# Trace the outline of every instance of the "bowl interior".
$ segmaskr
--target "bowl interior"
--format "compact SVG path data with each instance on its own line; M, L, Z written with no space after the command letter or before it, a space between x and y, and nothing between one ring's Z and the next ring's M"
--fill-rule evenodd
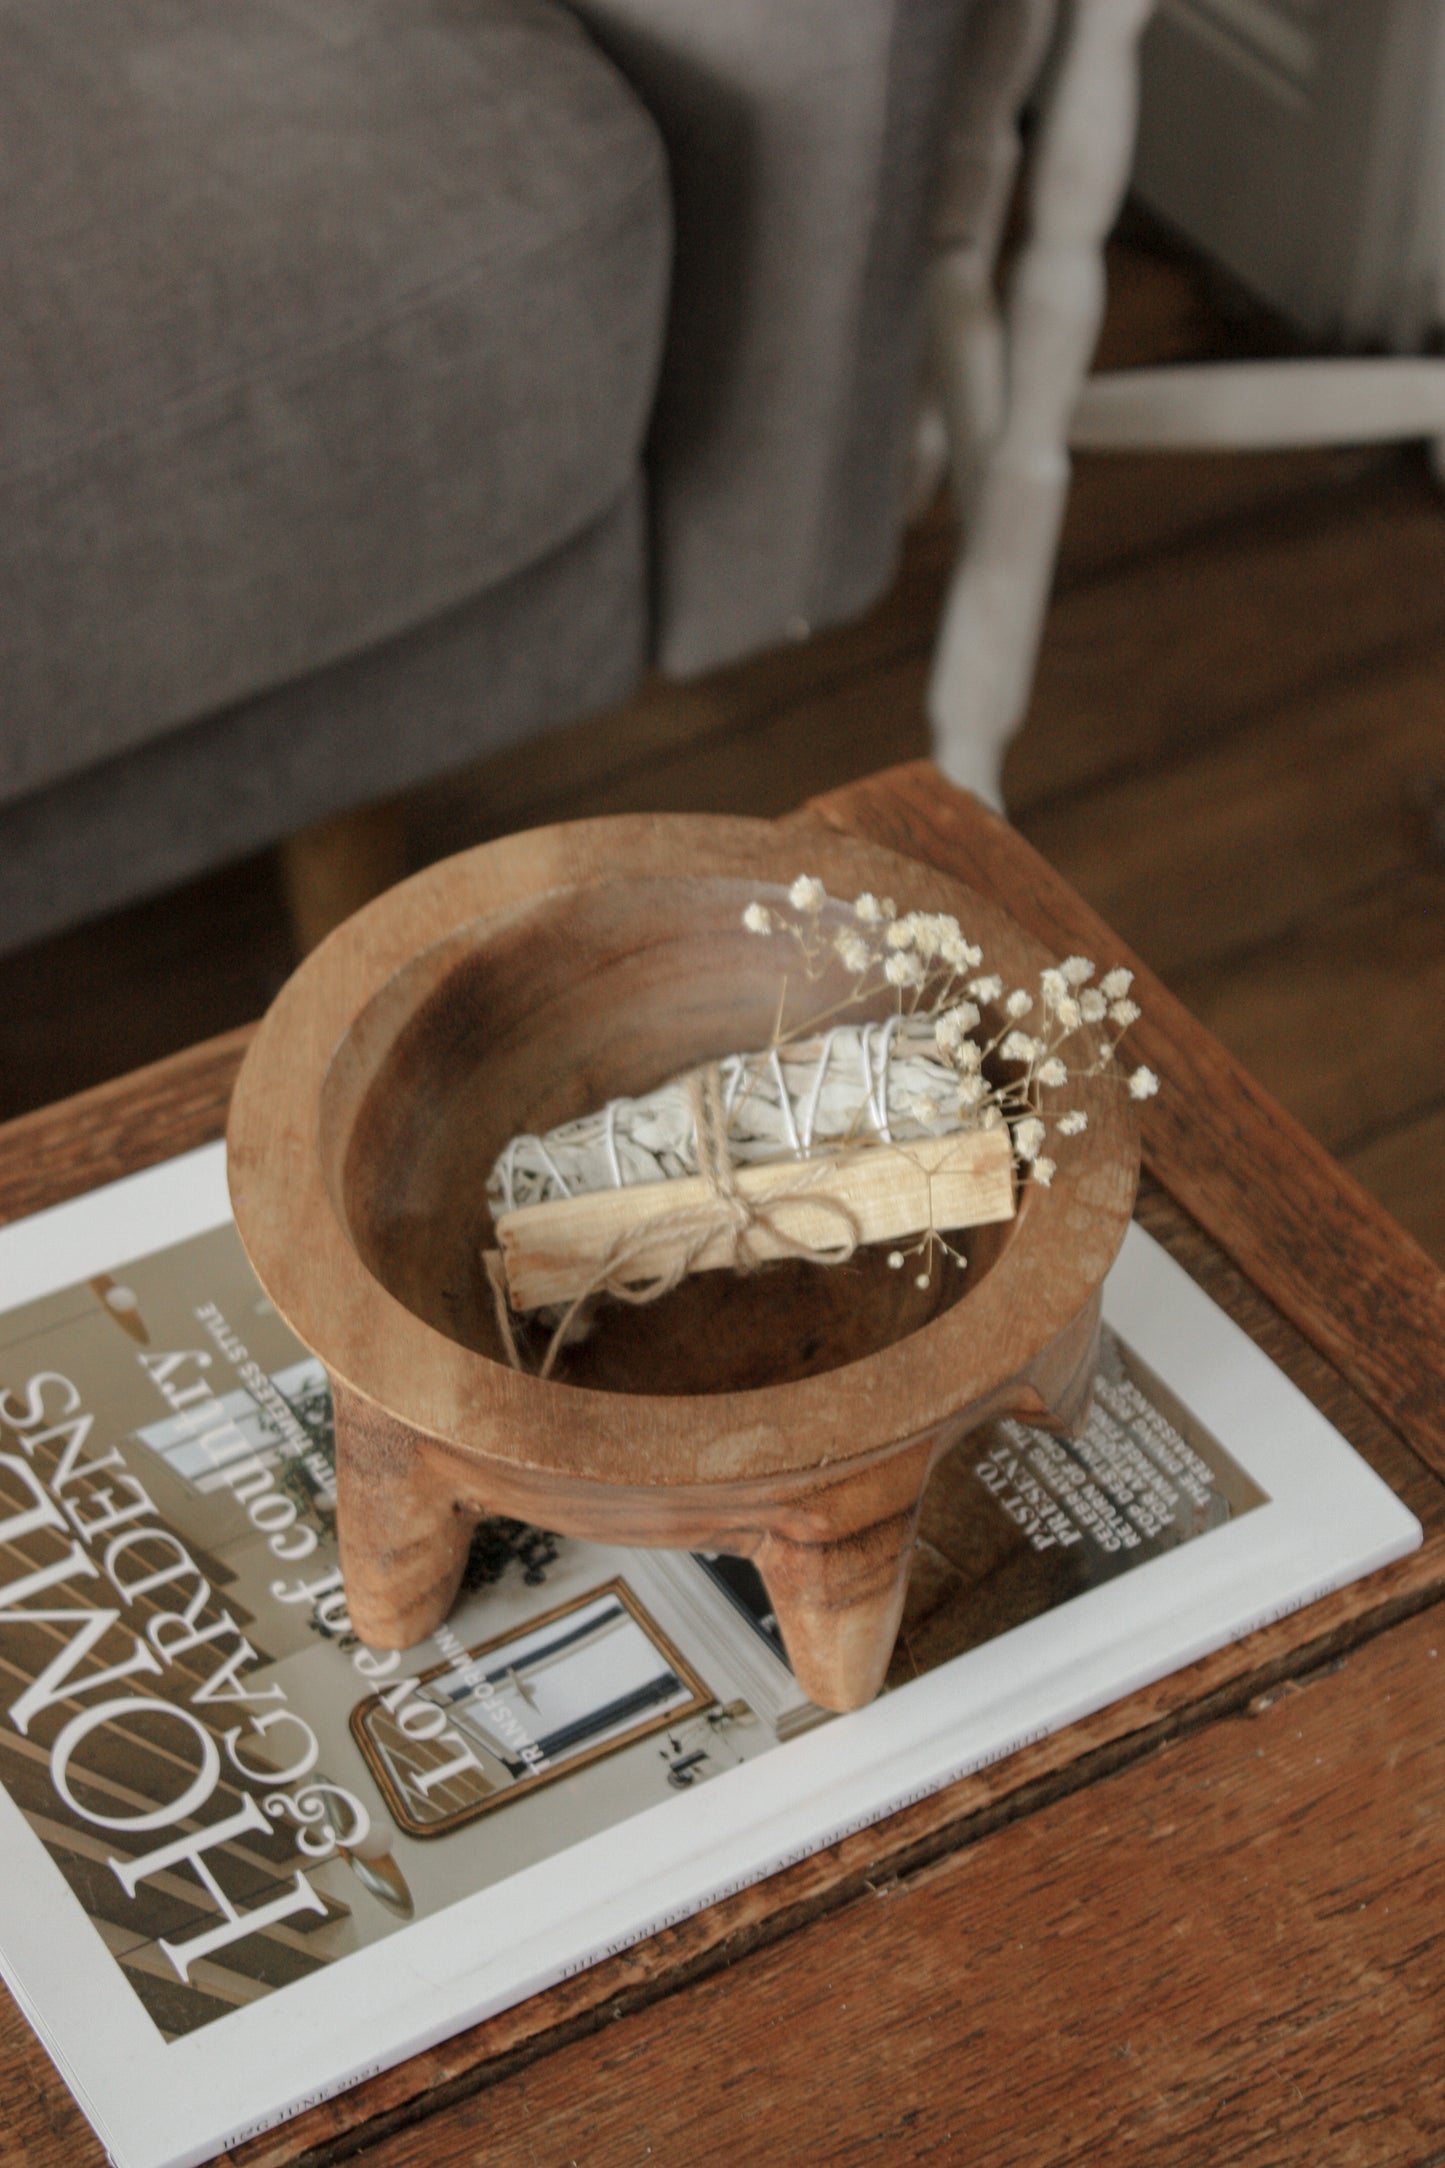
M482 1256L495 1243L485 1186L496 1155L516 1132L543 1132L621 1095L636 1095L709 1058L767 1045L779 1023L791 1033L845 998L851 984L839 965L810 977L787 937L758 938L742 928L749 900L781 901L781 892L736 879L637 879L551 892L461 929L406 963L355 1020L330 1063L320 1109L322 1161L333 1204L361 1260L396 1300L454 1341L498 1362L506 1359ZM855 1362L909 1335L962 1299L1004 1253L1019 1220L957 1237L969 1260L966 1272L936 1252L924 1287L916 1285L922 1259L894 1271L876 1247L833 1269L784 1260L748 1275L707 1271L646 1308L607 1301L584 1337L568 1346L555 1374L561 1383L639 1395L729 1392L776 1384ZM890 999L844 1012L850 1021L889 1013ZM548 1328L536 1326L530 1343L540 1353Z

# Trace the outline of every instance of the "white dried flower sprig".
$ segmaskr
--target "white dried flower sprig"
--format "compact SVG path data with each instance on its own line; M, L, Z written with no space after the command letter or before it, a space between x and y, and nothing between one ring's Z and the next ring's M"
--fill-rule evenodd
M1041 971L1037 988L1006 988L998 973L980 971L984 955L949 914L912 912L900 916L892 899L863 893L850 906L829 897L821 880L801 873L787 892L792 915L754 900L743 911L743 925L751 934L787 936L797 947L809 979L840 963L853 982L847 995L788 1035L814 1030L830 1017L892 989L901 1015L917 1024L932 1019L936 1049L952 1080L947 1105L932 1090L918 1118L965 1129L1009 1126L1019 1177L1048 1188L1058 1167L1044 1148L1051 1135L1070 1140L1087 1130L1087 1115L1076 1107L1054 1113L1051 1098L1072 1082L1111 1071L1119 1039L1141 1014L1131 997L1132 973L1118 966L1097 977L1093 960L1077 954ZM1067 1042L1083 1027L1108 1027L1086 1069L1070 1065ZM1137 1102L1154 1096L1159 1078L1142 1064L1120 1080ZM992 1037L981 1037L986 1006L1002 1013L1003 1025ZM1000 1084L983 1073L990 1058L1016 1072ZM965 1258L932 1233L918 1247L928 1255L934 1243L963 1264ZM910 1253L894 1249L886 1261L901 1270Z

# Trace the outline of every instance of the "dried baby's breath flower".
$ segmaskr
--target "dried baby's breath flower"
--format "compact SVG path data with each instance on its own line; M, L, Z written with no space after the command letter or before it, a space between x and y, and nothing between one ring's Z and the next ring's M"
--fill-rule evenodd
M938 956L943 936L944 921L936 914L912 913L903 923L911 928L913 946L920 955L928 961ZM948 922L953 924L956 932L956 922Z
M1057 1163L1042 1150L1047 1136L1075 1139L1090 1127L1086 1113L1077 1107L1044 1121L1042 1094L1068 1085L1071 1068L1060 1048L1081 1026L1112 1022L1118 1033L1097 1040L1077 1076L1094 1077L1123 1068L1116 1061L1117 1038L1141 1013L1129 994L1133 975L1125 968L1110 969L1094 985L1095 963L1078 954L1040 971L1036 993L1020 986L1007 993L1000 973L978 971L984 955L948 913L911 911L900 916L893 900L865 890L830 920L820 916L831 901L821 880L801 873L787 890L794 921L757 900L745 906L741 922L751 934L785 934L801 948L810 979L831 952L855 982L847 993L799 1029L805 1037L823 1027L823 1060L838 1034L831 1020L873 995L879 972L888 987L914 992L887 1028L908 1035L910 1051L886 1056L921 1063L923 1072L896 1080L894 1105L923 1129L1007 1130L1018 1167L1032 1180L1048 1188ZM1120 1079L1136 1102L1151 1098L1161 1089L1155 1073L1142 1065ZM932 1247L888 1252L892 1270L921 1255L931 1271ZM1001 1061L1016 1066L1005 1082L984 1074L985 1059L996 1049ZM984 1004L1000 1007L1006 1019L1001 1035L982 1027ZM967 1259L931 1233L930 1237L963 1268ZM916 1277L919 1288L930 1285L927 1269ZM1037 1015L1034 1033L1018 1026ZM968 999L954 992L963 983Z
M921 959L904 951L898 951L889 956L884 967L884 976L889 983L898 988L923 986L927 975L926 968Z
M860 976L867 970L872 959L872 952L863 937L852 929L843 928L835 936L833 946L844 966L856 976Z
M968 1001L957 1004L938 1016L935 1026L935 1039L940 1052L950 1061L956 1060L965 1045L970 1044L968 1034L980 1023L980 1011L975 1003Z
M1041 1119L1031 1116L1015 1124L1012 1131L1014 1149L1018 1157L1025 1162L1032 1162L1037 1158L1045 1139L1045 1126Z
M916 944L924 955L939 957L955 971L973 968L982 961L982 951L966 940L956 918L949 914L914 914Z
M1073 955L1040 971L1036 994L1021 986L1007 993L1000 971L978 971L985 955L946 911L898 911L894 899L864 888L841 923L821 918L829 894L813 874L799 874L789 890L794 924L762 902L746 904L742 925L755 934L789 931L804 953L811 979L823 957L834 955L855 980L850 992L808 1022L809 1033L872 993L879 972L890 987L913 994L889 1029L933 1035L929 1054L918 1053L926 1072L901 1083L895 1105L922 1127L1009 1131L1016 1163L1045 1189L1055 1174L1055 1162L1044 1155L1044 1137L1077 1138L1091 1125L1081 1107L1042 1120L1042 1094L1063 1089L1073 1074L1094 1077L1119 1070L1115 1043L1141 1013L1129 995L1134 974L1118 966L1095 983L1093 958ZM1117 1028L1091 1048L1085 1070L1059 1052L1072 1032L1107 1020ZM1132 1099L1154 1099L1160 1083L1152 1069L1139 1068L1125 1078ZM984 1074L984 1063L993 1050L1015 1069L1005 1083ZM984 1003L1001 1009L1006 1020L998 1037L984 1029ZM897 1271L920 1251L894 1249L887 1261ZM1020 1026L1027 1017L1039 1017L1035 1034ZM954 993L966 983L966 998Z
M969 942L961 935L949 935L942 945L941 952L944 960L955 972L975 968L982 960L982 950L975 944Z
M917 1275L915 1281L916 1288L925 1289L930 1285L930 1277L929 1273L925 1271Z

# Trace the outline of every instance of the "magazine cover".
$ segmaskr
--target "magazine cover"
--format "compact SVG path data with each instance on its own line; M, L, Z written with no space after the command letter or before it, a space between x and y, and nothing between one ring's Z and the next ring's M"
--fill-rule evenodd
M0 1953L4 1973L114 2157L130 2168L196 2162L370 2072L1415 1545L1419 1525L1315 1410L1146 1234L1134 1228L1106 1292L1106 1325L1092 1421L1074 1444L1010 1421L973 1434L946 1459L928 1492L905 1616L884 1696L852 1717L829 1717L799 1694L757 1573L737 1559L608 1548L498 1519L478 1528L458 1606L428 1642L404 1654L365 1647L351 1629L336 1555L333 1439L327 1378L259 1292L227 1212L220 1146L0 1232Z

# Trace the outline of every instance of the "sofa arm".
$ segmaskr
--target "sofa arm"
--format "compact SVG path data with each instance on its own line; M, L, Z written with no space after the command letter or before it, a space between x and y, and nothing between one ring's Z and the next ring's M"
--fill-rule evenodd
M650 448L655 554L655 656L665 670L685 676L860 611L887 581L895 558L916 358L927 205L951 95L951 62L968 0L571 0L579 15L649 106L668 146L674 199L676 258L669 335Z

